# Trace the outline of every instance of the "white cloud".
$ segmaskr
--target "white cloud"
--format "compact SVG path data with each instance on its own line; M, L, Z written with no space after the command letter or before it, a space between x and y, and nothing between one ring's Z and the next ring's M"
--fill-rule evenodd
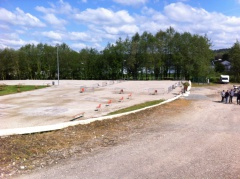
M69 34L71 35L71 39L75 40L82 39L90 36L87 35L87 33L79 32L70 32Z
M202 8L194 7L182 2L172 3L165 6L163 11L156 9L159 7L147 7L147 0L141 0L137 1L129 0L114 0L119 6L117 9L123 8L121 5L144 5L140 14L138 10L134 13L127 9L117 10L113 10L99 6L99 8L93 9L89 8L82 11L73 7L67 2L60 0L56 3L48 4L48 7L38 6L34 10L43 13L40 18L32 13L25 13L22 9L18 8L13 12L0 7L0 28L1 32L9 32L4 34L2 33L0 38L0 47L7 46L18 46L31 41L26 39L28 38L44 40L43 43L50 42L68 43L69 46L78 48L92 47L100 49L108 42L113 43L120 37L124 38L129 37L137 32L141 34L144 30L153 34L160 30L165 30L171 26L178 32L188 32L201 35L207 34L213 43L215 48L224 48L232 45L240 35L240 18L236 16L227 16L221 13L215 12L209 12ZM87 3L87 0L79 0L83 3ZM114 4L111 8L117 8ZM27 31L28 36L25 35ZM153 1L157 2L158 0Z
M20 38L15 38L13 37L12 39L0 38L0 49L1 47L8 48L15 48L17 49L27 44L35 44L35 45L39 43L39 42L33 40L27 41L23 40ZM14 34L10 34L10 36L13 35L14 37Z
M112 41L119 37L119 36L123 34L127 35L129 34L131 35L139 30L137 26L136 24L135 26L135 21L134 17L130 16L127 11L123 10L115 12L112 11L108 9L102 8L98 8L96 9L87 9L84 11L75 15L75 19L77 19L77 21L81 23L85 23L87 25L90 34L94 34L94 39L96 42L100 42L104 39L110 41ZM92 37L91 42L94 41Z
M210 15L211 17L210 13L209 13L203 9L197 9L185 4L178 2L180 3L173 3L169 5L165 6L164 11L168 18L175 21L180 22L194 22L199 21L200 18L204 17L205 19L210 18L211 18Z
M15 18L16 20L16 15L13 13L3 8L0 8L0 20L2 21L6 21L6 22L10 21L10 22L14 20Z
M124 5L133 6L146 4L148 1L149 0L113 0L114 2Z
M143 15L136 15L135 17L135 21L138 22L138 26L141 31L137 31L140 33L141 33L144 31L150 32L154 34L155 33L161 29L162 30L163 30L170 27L169 19L165 16L167 15L163 15L161 12L157 11L154 9L146 7L145 7L141 10L142 14Z
M34 16L29 13L25 13L24 11L19 8L16 8L16 11L14 12L9 11L3 8L0 8L0 21L4 22L6 24L14 25L18 25L28 27L45 27L45 24L38 19L38 18Z
M73 43L71 46L72 48L77 49L83 49L89 47L84 43Z
M88 23L105 25L108 24L110 25L128 23L134 23L134 18L129 15L128 12L124 10L120 11L114 12L108 9L102 8L99 8L95 9L87 9L87 10L82 12L75 15L75 19L76 19L82 22Z
M61 13L66 14L75 12L74 11L74 10L70 4L65 2L62 0L60 0L59 3L59 9L58 9Z
M44 18L46 21L48 23L54 26L55 27L59 27L57 28L62 27L67 24L67 21L63 19L59 19L53 14L46 14L44 17Z
M1 38L0 40L0 49L11 48L11 47L6 46L6 44L1 43Z
M92 34L92 35L88 33L84 32L76 32L58 31L59 32L51 31L47 31L39 33L45 37L45 38L49 39L48 41L65 42L65 43L71 41L69 42L75 43L77 41L81 41L81 43L89 43L98 42L102 40L102 39L98 37L98 33L97 35Z
M10 28L8 25L4 24L0 24L0 29L4 30L5 31L9 30Z
M103 50L103 46L98 43L93 43L91 47L96 49Z
M236 26L234 27L239 28L240 26L239 27L240 23L240 18L238 17L226 17L225 20L227 26L228 24L231 28L231 26L233 27Z
M40 33L45 37L55 40L62 41L63 39L64 34L63 34L59 32L50 31L46 32L47 31Z
M92 36L89 35L89 34L82 32L70 32L69 31L68 36L67 38L74 41L79 41L79 40L87 42L85 41L92 41Z
M172 3L164 8L164 11L166 16L169 20L178 24L183 23L187 23L183 25L191 25L206 26L206 28L211 29L216 27L225 27L223 28L234 26L239 26L240 22L240 18L228 16L226 16L220 13L215 12L211 13L201 8L194 8L188 5L181 3Z
M207 34L214 44L213 48L217 49L220 48L228 48L230 43L235 43L234 37L239 37L240 27L240 18L233 16L227 16L221 13L213 12L208 12L201 8L195 8L186 4L180 3L173 3L165 6L164 10L165 16L168 20L166 21L170 24L174 24L174 28L179 32L188 32L201 35Z
M40 12L48 14L49 13L56 13L56 10L52 8L46 8L41 6L37 6L35 9Z
M24 11L23 11L19 8L15 9L17 10L17 18L16 20L22 25L28 25L40 27L44 27L46 25L42 23L41 23L39 19L37 17L30 15L32 14L26 13L25 15Z
M63 1L64 0L59 0L57 4L56 5L52 3L49 5L52 7L48 8L47 8L40 6L35 7L36 10L43 13L48 14L71 14L77 10L75 9L68 3Z
M103 46L98 43L94 43L90 45L89 44L81 43L72 43L70 47L76 50L80 50L86 48L90 48L88 49L92 48L100 50L104 49L103 48Z
M139 32L139 28L135 25L126 25L128 24L120 26L119 27L115 27L107 26L103 28L107 33L115 35L126 34L130 34L132 35L136 33L137 32Z

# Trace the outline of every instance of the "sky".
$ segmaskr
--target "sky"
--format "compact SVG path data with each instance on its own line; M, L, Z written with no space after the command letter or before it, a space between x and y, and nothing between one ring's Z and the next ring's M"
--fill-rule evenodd
M191 34L206 35L212 44L212 49L231 48L236 41L240 39L240 0L40 0L0 0L0 49L9 48L18 49L27 44L37 44L41 43L54 46L57 44L66 43L72 50L79 51L84 48L94 48L98 50L103 50L109 42L114 44L120 37L124 40L131 37L137 33L141 34L145 31L154 35L160 30L164 31L172 26L178 33L190 32Z

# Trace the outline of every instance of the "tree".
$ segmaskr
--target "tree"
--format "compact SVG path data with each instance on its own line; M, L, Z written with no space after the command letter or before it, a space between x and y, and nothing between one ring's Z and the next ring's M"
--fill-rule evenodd
M183 57L181 53L181 34L177 32L174 34L173 41L174 44L173 49L173 65L174 75L174 79L181 79L182 75L181 73L182 71L183 61Z
M165 49L164 51L166 44L166 33L164 31L160 30L160 31L156 33L155 37L156 41L156 50L157 60L155 60L155 64L157 64L157 67L155 68L159 68L160 76L160 78L163 78L164 69L163 65L164 63L165 53Z
M225 67L222 63L218 62L219 63L215 63L215 71L219 73L223 73L225 71Z
M45 79L55 79L57 72L57 48L52 46L50 46L46 44L45 43L43 49L44 47L43 62L43 70L45 74Z
M239 82L240 80L240 69L239 71L240 67L240 45L239 41L236 41L232 47L231 48L229 54L231 62L232 68L231 66L231 70L233 77L234 81Z
M17 58L15 50L6 48L7 49L3 49L5 50L0 51L0 76L2 80L5 80L14 79L17 74L17 69L18 71L16 64L13 62L17 61Z
M108 65L106 67L108 71L108 75L109 79L116 79L121 76L119 75L123 73L121 71L122 69L122 59L119 60L118 56L118 52L119 53L121 52L117 50L119 50L118 47L115 46L111 44L108 44L106 48L105 48L103 52L104 58Z
M210 48L211 44L206 36L193 35L187 32L181 33L177 32L171 27L164 31L160 30L154 35L148 32L144 32L140 35L139 33L134 34L131 38L127 37L124 41L120 38L113 44L108 44L104 50L100 52L96 49L90 48L83 49L79 52L74 51L65 43L59 44L54 47L41 43L36 45L32 44L27 44L16 51L11 49L5 49L0 51L0 75L1 79L55 79L57 76L57 66L59 63L60 79L119 79L125 77L136 79L159 79L173 77L178 79L183 77L186 79L190 79L194 77L199 77L208 75L210 71L210 59L212 59L212 54ZM233 64L237 67L237 61ZM57 50L58 52L58 63L57 62ZM222 57L228 58L227 54Z
M211 58L213 55L211 50L210 49L211 44L206 36L193 35L193 41L192 39L194 49L193 52L193 65L194 71L192 71L191 76L199 78L200 77L205 77L209 74L211 63Z
M132 38L131 40L130 47L130 55L128 61L128 70L130 74L133 79L138 79L138 74L141 61L140 62L139 54L140 56L139 52L140 40L140 36L137 32Z

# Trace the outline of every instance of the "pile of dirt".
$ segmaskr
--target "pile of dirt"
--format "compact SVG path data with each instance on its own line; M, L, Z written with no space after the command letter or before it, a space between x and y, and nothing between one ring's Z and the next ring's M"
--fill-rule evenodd
M129 137L138 133L144 132L144 128L153 126L159 124L161 120L178 114L184 111L183 109L185 109L190 106L191 101L182 99L180 99L173 102L149 109L137 113L122 117L101 121L97 121L87 125L80 125L66 128L62 130L42 133L4 137L0 138L0 178L6 178L10 176L14 176L28 172L61 162L64 159L72 157L83 157L87 154L105 147L109 147L120 144L129 139Z

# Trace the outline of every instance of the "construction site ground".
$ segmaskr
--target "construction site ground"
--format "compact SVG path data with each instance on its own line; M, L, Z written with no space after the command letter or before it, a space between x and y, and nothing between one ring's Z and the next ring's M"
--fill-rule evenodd
M232 89L232 85L217 85L215 86L193 87L189 96L182 97L176 101L133 114L104 121L99 121L86 125L79 125L52 132L23 135L19 135L0 138L0 168L1 178L8 178L99 178L215 178L240 178L240 142L239 138L240 130L239 110L240 106L236 104L235 96L232 104L225 104L220 101L220 90ZM180 90L176 88L176 92L172 92L173 96ZM148 95L156 99L156 95Z

